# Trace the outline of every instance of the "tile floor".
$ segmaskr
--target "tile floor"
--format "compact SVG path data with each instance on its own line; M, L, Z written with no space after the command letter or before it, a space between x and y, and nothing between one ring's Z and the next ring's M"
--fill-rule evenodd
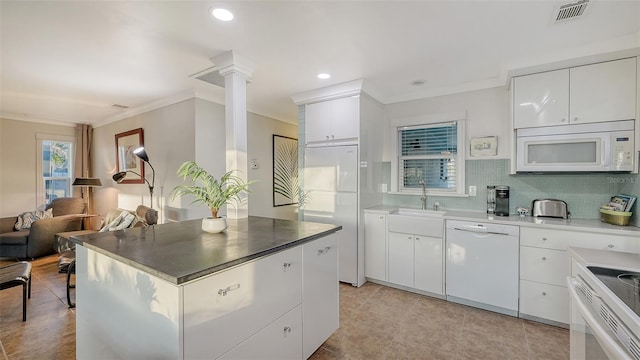
M569 334L568 330L511 317L406 292L367 282L361 289L341 283L340 296L341 328L312 356L311 360L337 359L362 360L388 359L569 359ZM22 288L17 287L0 291L0 342L5 359L75 359L75 312L66 305L65 275L57 273L57 255L36 259L33 263L33 281L32 296L28 304L27 322L22 322L21 307ZM8 260L0 260L0 265L6 264Z

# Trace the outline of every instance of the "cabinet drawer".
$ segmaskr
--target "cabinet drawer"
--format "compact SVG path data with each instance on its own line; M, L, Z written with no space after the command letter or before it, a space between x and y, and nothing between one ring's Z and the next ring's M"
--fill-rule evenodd
M229 360L234 359L242 360L257 359L266 359L281 360L288 359L297 360L302 358L302 325L301 306L298 306L273 322L230 351L219 359Z
M208 277L185 286L183 294L184 298L184 353L186 359L216 358L299 304L302 298L302 247L296 247L240 266Z
M524 314L537 317L562 323L568 324L570 320L569 305L569 294L566 287L539 283L525 280L520 280L520 315Z
M557 285L564 286L567 276L569 276L571 268L570 259L566 251L521 246L520 249L520 278L522 279Z
M629 251L633 252L637 247L637 241L630 236L613 235L566 230L556 230L521 227L520 232L520 245L561 250L566 250L569 246L618 251Z
M444 219L438 219L416 216L396 215L392 214L387 217L387 223L388 231L391 232L407 233L435 237L443 237L444 227Z

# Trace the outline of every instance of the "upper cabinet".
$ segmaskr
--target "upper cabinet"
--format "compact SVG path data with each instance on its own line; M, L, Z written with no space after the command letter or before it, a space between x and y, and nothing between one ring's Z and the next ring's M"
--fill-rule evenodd
M520 128L587 123L635 119L637 98L636 89L636 58L624 59L541 73L517 77L514 79L513 94L514 128Z
M360 96L352 96L310 104L306 104L305 115L305 135L306 143L319 143L353 141L357 141L359 132L360 120Z

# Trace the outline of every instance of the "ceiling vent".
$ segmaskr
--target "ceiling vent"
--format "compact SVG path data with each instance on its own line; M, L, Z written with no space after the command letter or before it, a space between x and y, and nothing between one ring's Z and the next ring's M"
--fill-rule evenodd
M552 23L560 23L579 18L585 16L590 8L592 8L588 6L590 0L581 0L577 1L569 2L563 2L555 6Z
M218 69L214 66L213 66L188 76L200 80L219 87L224 88L225 86L225 81L224 77L220 75Z

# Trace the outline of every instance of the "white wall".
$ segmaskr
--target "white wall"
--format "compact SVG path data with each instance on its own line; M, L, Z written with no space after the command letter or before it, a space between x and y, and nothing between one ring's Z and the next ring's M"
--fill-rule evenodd
M15 216L22 212L35 210L37 206L37 182L37 147L36 134L40 133L75 137L75 127L62 126L31 122L5 119L0 119L0 217Z
M390 161L393 154L390 147L391 137L396 135L390 124L390 120L397 119L451 113L466 112L466 136L465 147L467 159L475 159L469 157L469 139L474 137L493 136L498 136L498 155L489 158L496 159L510 158L511 135L509 123L510 119L508 115L509 107L509 91L505 88L501 87L417 100L385 105L385 125L387 134L384 145L384 161Z
M118 207L133 210L140 204L150 205L148 188L146 184L117 184L110 178L116 171L115 134L138 128L144 128L144 145L150 161L156 171L153 208L159 211L159 222L163 222L167 217L165 206L172 204L168 198L169 192L180 182L175 172L183 161L195 159L195 98L178 103L100 127L94 129L93 156L93 175L102 179L103 187L115 187L118 191ZM153 174L150 167L146 166L146 175L150 182ZM109 208L98 208L98 215L104 215ZM185 215L189 215L188 210Z
M252 113L248 113L248 160L249 164L254 158L259 165L259 169L253 169L249 166L248 173L248 177L249 181L257 181L250 186L251 192L249 195L249 215L297 220L297 205L292 205L273 207L273 175L272 134L296 138L298 137L298 127L294 125Z
M224 106L205 100L195 98L145 113L94 129L94 176L102 178L103 186L117 188L117 206L128 209L135 209L141 202L149 206L149 196L146 184L117 184L110 178L115 172L115 134L142 127L144 131L145 148L156 171L154 198L153 207L159 211L160 223L170 220L182 220L202 218L210 215L210 211L200 204L190 205L192 198L186 197L173 200L168 196L173 188L183 182L175 173L183 162L194 160L214 176L219 177L226 171L225 156ZM297 126L251 113L248 113L248 158L257 160L261 167L256 170L249 170L248 179L258 181L250 186L252 192L249 196L249 215L256 216L296 219L296 206L272 207L272 134L297 137ZM114 203L104 200L109 205L99 210L99 215L104 215ZM146 176L151 180L151 170L147 165ZM113 194L103 189L99 195L106 193Z

